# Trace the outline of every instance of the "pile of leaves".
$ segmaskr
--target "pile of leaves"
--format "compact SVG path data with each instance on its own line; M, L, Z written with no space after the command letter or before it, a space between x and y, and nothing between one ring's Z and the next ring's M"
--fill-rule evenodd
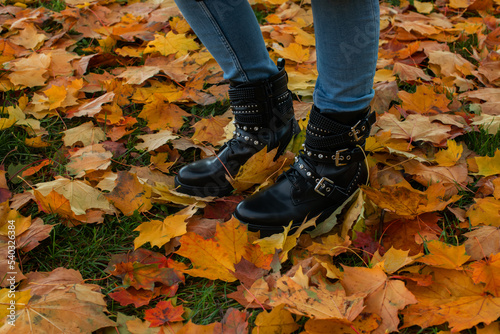
M291 163L305 136L302 132L289 147L290 151L275 162L264 150L249 161L232 181L236 191L227 198L198 198L176 193L172 178L181 165L214 154L218 146L232 136L231 112L227 111L227 83L223 81L221 69L198 40L171 0L158 1L68 0L49 9L27 0L0 7L2 72L0 78L3 101L0 123L0 135L25 133L22 143L38 159L27 164L12 162L23 157L15 148L0 158L0 272L0 326L2 333L54 332L87 333L98 330L107 333L219 333L291 333L300 329L305 333L386 333L412 326L433 327L442 334L476 327L477 333L490 333L499 330L500 304L500 134L500 1L494 0L395 1L381 4L381 37L372 107L379 116L366 146L371 181L321 225L307 220L298 230L261 238L230 216L237 202L270 183ZM81 224L101 224L108 217L140 217L134 244L127 253L110 255L106 273L118 283L114 291L104 296L99 285L91 284L76 270L60 267L48 271L22 272L23 262L37 256L36 247L43 247L54 226L43 222L45 217L56 215L60 224L79 229ZM302 129L306 126L317 71L312 15L310 1L260 0L251 2L261 21L262 31L272 58L285 57L296 113ZM229 295L242 306L225 310L220 322L204 325L192 323L189 311L177 296L187 276L236 283L237 289ZM17 283L15 328L8 323L9 280L13 271ZM108 316L106 306L110 301L144 310L144 318L120 313ZM14 221L16 254L9 253L9 221ZM262 310L249 323L249 309ZM159 209L169 207L170 215Z

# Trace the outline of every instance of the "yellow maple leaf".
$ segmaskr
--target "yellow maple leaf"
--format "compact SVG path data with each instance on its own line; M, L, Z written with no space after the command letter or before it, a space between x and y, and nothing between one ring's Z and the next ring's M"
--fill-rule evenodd
M171 54L176 54L176 58L182 56L186 54L190 51L199 50L199 44L194 41L194 38L189 38L184 34L176 34L171 31L166 34L166 36L155 34L155 40L148 43L146 48L144 51L145 54L149 53L158 52L163 55L167 56Z
M275 42L273 45L273 50L277 53L282 57L300 63L307 61L310 57L310 53L308 48L303 48L300 44L296 43L291 43L285 48Z
M163 221L155 220L143 223L137 227L134 231L139 231L140 235L133 240L135 249L150 241L151 246L156 246L161 247L175 237L183 235L187 232L186 227L187 226L186 219L190 217L190 215L175 215L175 214L165 218Z
M500 174L500 148L495 151L494 157L476 157L474 158L477 164L479 170L477 174L479 175L488 176L499 174Z
M400 91L397 96L403 101L402 106L405 109L414 111L420 114L434 114L449 111L447 106L450 102L445 94L439 94L435 92L432 86L422 85L417 86L416 92L412 94L405 91Z
M448 148L445 150L441 150L435 154L435 159L438 164L445 167L454 166L461 156L463 151L463 146L458 144L453 140L448 140L447 143Z
M473 204L467 211L466 215L470 220L471 225L475 226L479 225L483 225L500 226L500 200L493 197L487 197L483 198L475 199L476 203Z
M427 247L429 251L429 254L425 256L420 258L418 261L426 264L430 266L442 268L447 269L461 269L463 264L469 260L470 256L466 254L466 250L464 245L455 246L442 242L435 240L433 240L427 243Z
M67 88L53 85L50 88L44 91L44 94L48 97L49 107L50 110L55 109L61 106L63 102L66 99L67 93L66 89Z

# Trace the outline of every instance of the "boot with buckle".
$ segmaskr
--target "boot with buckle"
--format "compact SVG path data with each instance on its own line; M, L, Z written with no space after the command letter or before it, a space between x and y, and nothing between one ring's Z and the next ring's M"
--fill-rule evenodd
M363 147L366 139L375 120L375 115L369 108L355 112L363 116L352 127L336 122L320 113L319 109L313 106L306 132L306 138L303 149L299 153L290 169L279 176L275 184L239 203L235 211L234 216L243 223L247 224L250 231L261 231L261 237L283 232L284 228L292 222L292 228L299 226L307 219L318 217L316 221L318 223L326 219L355 192L359 185L367 181L368 175Z
M235 176L241 167L248 159L266 146L268 151L278 148L275 160L284 152L289 142L300 130L294 116L291 91L287 87L288 78L284 68L285 63L283 59L278 59L278 73L266 80L255 82L239 84L230 81L229 96L236 129L233 137L220 148L218 155L194 162L180 169L175 179L176 191L200 197L215 196L219 197L229 195L234 189L227 179L226 175Z

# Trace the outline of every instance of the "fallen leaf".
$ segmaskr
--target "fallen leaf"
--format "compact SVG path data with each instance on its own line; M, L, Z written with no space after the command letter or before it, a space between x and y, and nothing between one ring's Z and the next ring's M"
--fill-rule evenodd
M177 135L173 135L170 130L162 130L158 132L153 134L142 135L138 136L138 139L142 139L145 143L140 143L135 146L136 149L141 150L149 151L153 151L158 148L170 141L179 137Z
M155 220L143 223L133 230L140 232L140 236L134 239L134 247L136 249L148 242L153 246L161 247L175 237L183 235L187 232L186 227L187 225L186 220L191 216L187 215L179 215L175 214L165 218L163 221Z
M411 141L409 142L418 141L427 141L433 143L438 144L451 137L449 133L451 126L431 122L428 118L420 114L408 116L405 121L400 121L393 115L389 113L385 113L378 118L375 128L378 128L384 131L390 131L392 139L403 139Z
M486 291L493 294L495 297L499 297L500 291L500 260L500 254L492 254L485 260L475 262L470 265L473 270L472 277L473 281L477 284L480 283L484 283Z
M415 283L409 281L407 284L408 289L414 294L418 301L417 304L411 305L402 311L404 318L404 324L403 328L416 325L424 328L442 324L448 322L452 332L459 332L482 322L487 325L496 320L500 311L500 300L492 295L484 293L484 287L474 283L467 271L463 270L445 269L433 268L432 272L434 279L434 283L429 286L419 286Z
M76 143L81 142L84 146L88 146L92 144L96 144L102 141L106 140L106 136L104 132L98 127L93 126L95 125L90 121L62 132L63 134L63 141L66 146L71 146Z
M435 92L432 86L422 85L418 85L416 92L412 94L405 91L399 91L398 96L402 101L402 107L407 110L412 111L424 115L428 115L450 111L447 106L450 102L445 94L439 94Z
M288 276L284 276L276 282L276 286L269 296L269 305L275 307L284 304L290 312L300 315L304 315L316 319L338 319L346 321L352 321L360 314L364 307L363 304L364 293L354 293L347 296L346 292L340 284L329 284L323 281L319 282L318 286L311 286L306 289L295 282Z
M361 186L362 191L366 194L368 198L374 202L377 206L401 216L412 219L423 213L438 211L442 211L449 204L458 200L461 196L455 195L447 200L444 198L446 190L442 184L438 183L431 186L424 192L398 185L392 186L386 186L379 190L373 189L366 186Z
M493 197L487 197L483 198L478 198L474 199L475 203L469 208L465 216L468 217L472 226L485 225L489 225L493 226L498 227L500 226L500 200Z
M268 269L273 255L264 256L258 245L252 245L249 241L246 227L233 218L227 222L217 225L217 229L214 238L206 239L192 232L189 232L180 238L181 248L175 252L191 260L193 268L183 272L193 276L203 277L215 280L220 279L229 282L237 280L232 273L235 269L234 265L240 262L241 258L243 257L253 263L252 259L264 259L257 265Z
M494 157L475 157L475 160L479 169L478 175L488 176L493 175L500 174L500 148L495 151Z
M284 304L280 304L272 309L270 312L264 311L258 314L255 320L255 326L252 330L252 334L272 334L277 333L286 334L290 334L294 332L299 329L299 325L295 321L290 312L283 308L286 306Z
M407 305L417 303L417 299L405 286L403 281L391 279L378 267L371 268L353 267L343 266L344 272L342 283L349 295L356 294L361 294L366 295L364 312L374 313L380 316L382 320L381 325L372 333L382 333L391 332L397 330L399 324L398 311L406 307Z
M178 321L183 321L182 315L185 311L182 306L173 306L170 300L166 301L161 301L157 304L155 308L145 310L145 319L151 323L150 327L158 327L166 323Z
M53 332L54 331L62 331L70 333L87 332L92 332L102 327L114 326L115 322L111 321L104 313L106 309L106 304L104 301L104 297L100 292L100 287L95 285L83 284L75 284L67 286L62 285L43 296L34 296L22 305L18 305L16 314L15 327L5 323L0 329L3 333L27 333L32 332L32 328L36 325L37 331ZM67 320L72 318L72 322ZM23 292L29 294L29 291Z
M462 268L462 265L470 259L470 256L466 254L466 250L464 245L459 246L455 246L442 242L435 240L433 240L427 243L429 254L422 257L417 260L430 266L447 269L454 269L458 270Z
M119 170L115 188L109 193L103 196L110 201L124 214L128 216L132 215L135 210L142 212L150 210L152 206L151 200L152 190L149 185L140 183L136 175L125 171L120 171Z

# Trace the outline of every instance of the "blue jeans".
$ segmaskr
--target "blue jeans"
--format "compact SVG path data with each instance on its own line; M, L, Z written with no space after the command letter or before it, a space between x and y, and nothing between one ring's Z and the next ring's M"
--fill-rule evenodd
M323 112L348 112L361 110L367 107L374 95L373 84L377 58L379 31L379 7L378 0L312 0L312 4L316 43L318 76L313 97L315 105ZM197 35L224 71L224 78L238 82L249 82L263 80L278 72L277 67L270 58L254 13L247 0L175 0L182 13Z

